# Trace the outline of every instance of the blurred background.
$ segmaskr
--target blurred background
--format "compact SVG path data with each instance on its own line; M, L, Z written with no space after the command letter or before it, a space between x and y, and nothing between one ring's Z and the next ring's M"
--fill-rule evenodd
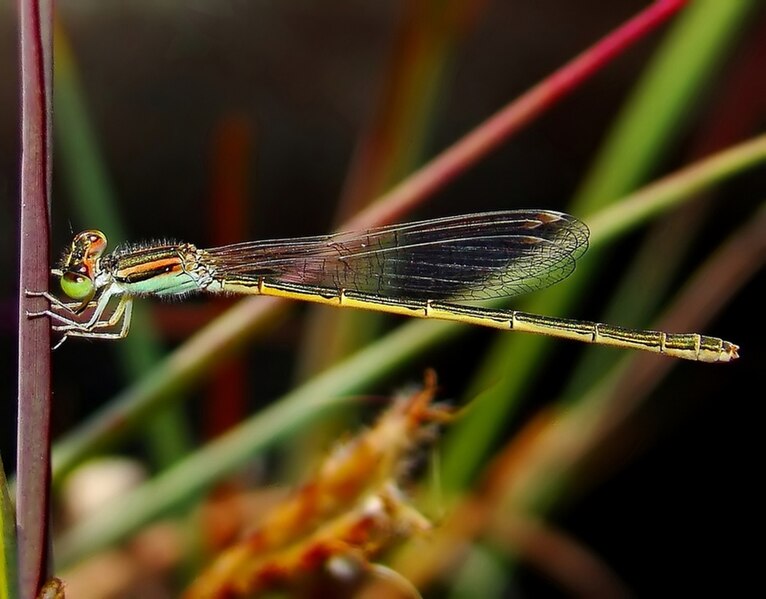
M326 233L545 76L649 4L639 0L424 2L218 0L108 2L59 0L58 11L52 248L65 248L74 230L102 228L113 246L126 241L178 238L204 247L254 239ZM754 500L753 476L761 454L755 409L764 396L763 273L749 279L700 331L741 344L743 358L730 366L677 363L626 424L576 475L550 517L555 526L593 552L636 595L734 589L750 581L745 541L762 515ZM569 210L621 112L672 30L667 25L635 46L405 219L524 207ZM179 402L184 427L174 447L196 446L263 407L355 347L376 339L401 322L392 318L327 325L318 310L297 306L212 372ZM626 186L626 192L723 148L763 132L766 121L766 14L758 2L731 23L688 101L666 128L665 141ZM182 304L143 301L136 321L152 345L127 358L119 343L70 341L54 354L54 431L64 435L234 301L196 298ZM0 450L7 470L15 460L15 410L19 137L17 43L13 5L0 4L0 395ZM663 288L639 287L631 299L656 303L646 321L618 321L613 324L646 327L710 253L756 214L766 188L764 166L742 172L699 198L705 212L663 216L694 230L679 252L668 242L652 255L657 264L678 253L678 263ZM439 374L441 396L463 404L478 392L472 381L498 333L476 330L406 362L363 392L371 397L387 397L431 367ZM561 340L534 369L497 446L514 437L530 418L566 393L585 347ZM651 236L660 235L655 224L633 231L598 252L601 269L568 316L602 320L619 283ZM514 577L502 580L501 596L556 596L562 586L522 559ZM259 464L290 480L302 471L295 449L285 447ZM322 435L294 437L295 447L317 451L357 421L354 415ZM139 435L119 448L159 470L157 447ZM432 596L450 596L444 580ZM611 360L617 350L599 350Z

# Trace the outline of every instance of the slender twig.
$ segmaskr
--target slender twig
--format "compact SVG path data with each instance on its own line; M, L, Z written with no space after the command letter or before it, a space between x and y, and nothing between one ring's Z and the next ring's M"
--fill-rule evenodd
M51 2L47 0L25 0L19 3L19 21L21 68L22 146L21 175L20 246L19 386L18 395L17 518L20 598L33 598L47 577L48 537L48 504L50 480L50 325L47 319L27 319L26 310L40 310L43 300L25 297L25 290L47 290L49 261L48 242L48 219L51 177L51 123L52 51Z

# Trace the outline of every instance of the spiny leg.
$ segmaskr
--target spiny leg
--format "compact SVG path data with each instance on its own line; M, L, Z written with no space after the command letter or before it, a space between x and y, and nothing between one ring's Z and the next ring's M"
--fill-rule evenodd
M84 308L81 302L64 302L56 296L48 292L34 292L25 290L26 297L33 298L41 297L49 301L51 305L71 313L76 313L78 309L85 309L96 305L96 301L92 300ZM26 311L26 317L33 318L44 316L52 316L52 310L48 309L42 311L34 312Z
M26 311L27 318L36 318L46 316L61 323L75 326L84 324L77 317L78 312L77 309L82 307L82 304L78 302L62 303L56 305L56 308L62 310L61 312L51 309L35 312ZM83 312L88 309L97 307L97 302L91 301L82 308Z
M24 292L26 297L31 298L45 298L50 304L69 311L73 312L75 308L79 307L83 304L80 302L65 302L61 300L56 296L47 291L32 291L25 289ZM31 318L48 315L46 311L36 312L31 312L27 311L26 316ZM59 279L63 276L63 272L59 269L51 269L50 275Z
M118 294L106 287L97 297L83 306L81 302L63 302L48 292L27 292L28 297L43 297L51 302L52 306L66 312L62 313L54 309L50 309L39 312L27 312L27 316L31 318L45 316L64 324L53 325L51 330L64 333L61 338L51 349L55 350L65 342L67 337L74 336L93 338L120 339L126 336L129 328L132 311L132 298L125 295L119 295L119 303L106 321L100 322L113 296ZM77 318L77 313L92 307L93 312L87 321L83 322ZM113 327L122 321L120 331L115 332L95 330Z
M107 320L98 320L90 326L84 326L88 323L79 323L81 326L61 325L53 325L52 330L59 332L77 331L78 330L86 332L104 328L112 328L119 323L127 319L129 323L132 313L132 297L125 295L121 295L115 308ZM104 316L104 309L100 315Z
M128 334L132 317L132 309L133 305L132 298L125 296L121 296L119 306L112 315L109 321L96 323L92 328L86 330L82 329L69 329L65 331L61 341L57 343L54 349L62 344L67 337L79 337L99 339L124 339ZM120 331L104 331L99 329L117 325L120 322ZM114 318L119 310L120 315ZM58 330L55 326L53 330Z
M113 291L111 287L106 287L97 298L95 308L86 322L82 322L74 318L67 318L66 316L53 312L54 317L66 324L57 326L54 330L59 331L79 330L84 331L88 331L96 328L97 324L102 317L111 299L118 294L120 298L120 302L124 301L125 296Z
M31 292L26 289L25 293L27 297L42 297L48 300L51 304L52 309L48 309L36 312L26 311L27 318L36 318L46 316L55 321L66 323L66 326L73 327L71 326L79 327L83 324L77 318L78 312L97 307L99 302L92 300L83 306L82 302L63 302L57 297L47 292ZM66 341L67 335L65 334L52 346L52 350L56 350ZM59 325L51 325L52 330L58 331L65 327ZM64 313L58 312L54 308L61 309Z

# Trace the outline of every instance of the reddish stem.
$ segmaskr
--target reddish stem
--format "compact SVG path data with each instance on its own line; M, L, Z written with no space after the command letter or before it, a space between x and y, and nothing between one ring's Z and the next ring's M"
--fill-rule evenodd
M52 8L50 0L22 0L19 5L19 21L21 76L22 156L21 160L19 361L17 475L17 514L19 586L22 599L33 598L47 578L50 466L50 321L46 318L28 319L25 312L46 308L46 302L39 298L26 298L24 290L47 290L49 262L48 239L48 201L50 197L51 169L50 127L52 76Z

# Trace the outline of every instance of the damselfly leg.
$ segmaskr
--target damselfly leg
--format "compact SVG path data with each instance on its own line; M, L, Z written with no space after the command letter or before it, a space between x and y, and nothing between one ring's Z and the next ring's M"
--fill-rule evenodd
M81 302L64 302L51 293L26 291L26 296L43 298L50 302L50 308L35 312L27 311L26 316L30 318L47 317L52 320L52 330L63 334L60 340L54 345L53 349L60 347L68 337L80 337L104 339L121 339L126 337L129 331L132 314L132 296L116 293L111 288L104 288L96 293L94 298L85 303ZM110 314L108 308L115 298L119 298ZM53 271L54 276L61 271Z

